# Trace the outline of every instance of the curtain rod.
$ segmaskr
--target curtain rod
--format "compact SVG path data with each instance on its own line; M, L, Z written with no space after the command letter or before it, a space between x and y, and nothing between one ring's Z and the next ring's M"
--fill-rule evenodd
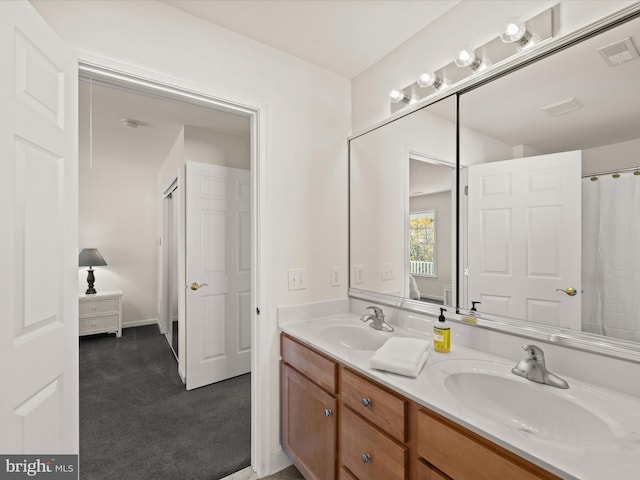
M640 172L640 165L635 167L632 167L614 170L601 172L593 173L582 175L582 178L585 178L589 177L606 175L618 173L633 172ZM640 175L640 173L635 174Z

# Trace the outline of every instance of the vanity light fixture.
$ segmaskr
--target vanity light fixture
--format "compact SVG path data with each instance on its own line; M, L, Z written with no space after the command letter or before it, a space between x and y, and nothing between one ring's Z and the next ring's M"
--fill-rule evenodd
M524 22L519 18L515 17L508 20L503 27L500 37L504 43L515 43L519 51L530 47L540 42L540 38L538 35L534 34L528 30Z
M411 98L401 89L393 89L389 94L390 99L391 103L398 103L403 102L408 104L410 102Z
M438 76L433 72L428 73L423 73L418 77L417 82L418 85L423 88L432 87L437 90L441 89L449 85L448 81L443 79Z
M454 62L456 66L464 68L464 67L468 67L475 73L483 70L487 68L491 63L489 59L485 58L479 58L472 49L465 47L456 52L454 59Z

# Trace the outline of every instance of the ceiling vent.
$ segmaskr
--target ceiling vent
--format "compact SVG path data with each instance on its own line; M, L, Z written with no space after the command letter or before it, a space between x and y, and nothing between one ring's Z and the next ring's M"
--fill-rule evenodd
M635 59L640 57L638 51L635 47L630 36L624 39L598 49L598 51L609 66L615 66Z
M581 109L583 106L580 102L576 97L572 97L565 100L542 107L541 106L541 110L545 111L549 116L556 117L562 115Z

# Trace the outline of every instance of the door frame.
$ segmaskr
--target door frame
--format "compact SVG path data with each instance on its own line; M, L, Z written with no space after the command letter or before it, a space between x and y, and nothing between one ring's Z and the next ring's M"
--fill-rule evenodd
M83 51L75 51L78 58L78 74L85 72L133 90L155 90L159 93L193 103L246 116L250 119L251 155L251 317L251 466L259 476L270 474L272 459L270 441L272 436L271 413L273 396L269 386L271 361L269 347L272 342L269 327L271 320L272 308L268 281L271 276L271 262L269 254L270 224L270 214L268 198L268 162L269 158L267 120L268 114L266 102L255 98L248 99L244 96L234 99L227 91L224 98L217 95L213 88L178 77L143 68L137 65L123 63Z
M161 283L160 287L161 307L160 330L166 337L170 332L171 336L170 344L177 361L178 357L177 351L173 348L172 315L171 303L170 299L171 295L171 289L170 285L173 278L171 274L178 274L172 271L173 264L172 249L177 253L179 245L174 244L173 235L174 231L180 227L173 222L175 217L174 213L174 209L179 209L179 199L173 199L174 194L180 187L178 174L163 192L161 200L161 256L160 265ZM168 207L168 198L172 198L171 213Z

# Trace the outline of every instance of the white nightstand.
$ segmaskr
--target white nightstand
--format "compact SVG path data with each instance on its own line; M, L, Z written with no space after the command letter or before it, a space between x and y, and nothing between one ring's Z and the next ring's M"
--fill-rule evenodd
M79 336L100 333L115 333L117 337L121 337L122 331L122 309L121 302L122 290L114 290L110 291L105 291L94 294L80 294L79 299Z

